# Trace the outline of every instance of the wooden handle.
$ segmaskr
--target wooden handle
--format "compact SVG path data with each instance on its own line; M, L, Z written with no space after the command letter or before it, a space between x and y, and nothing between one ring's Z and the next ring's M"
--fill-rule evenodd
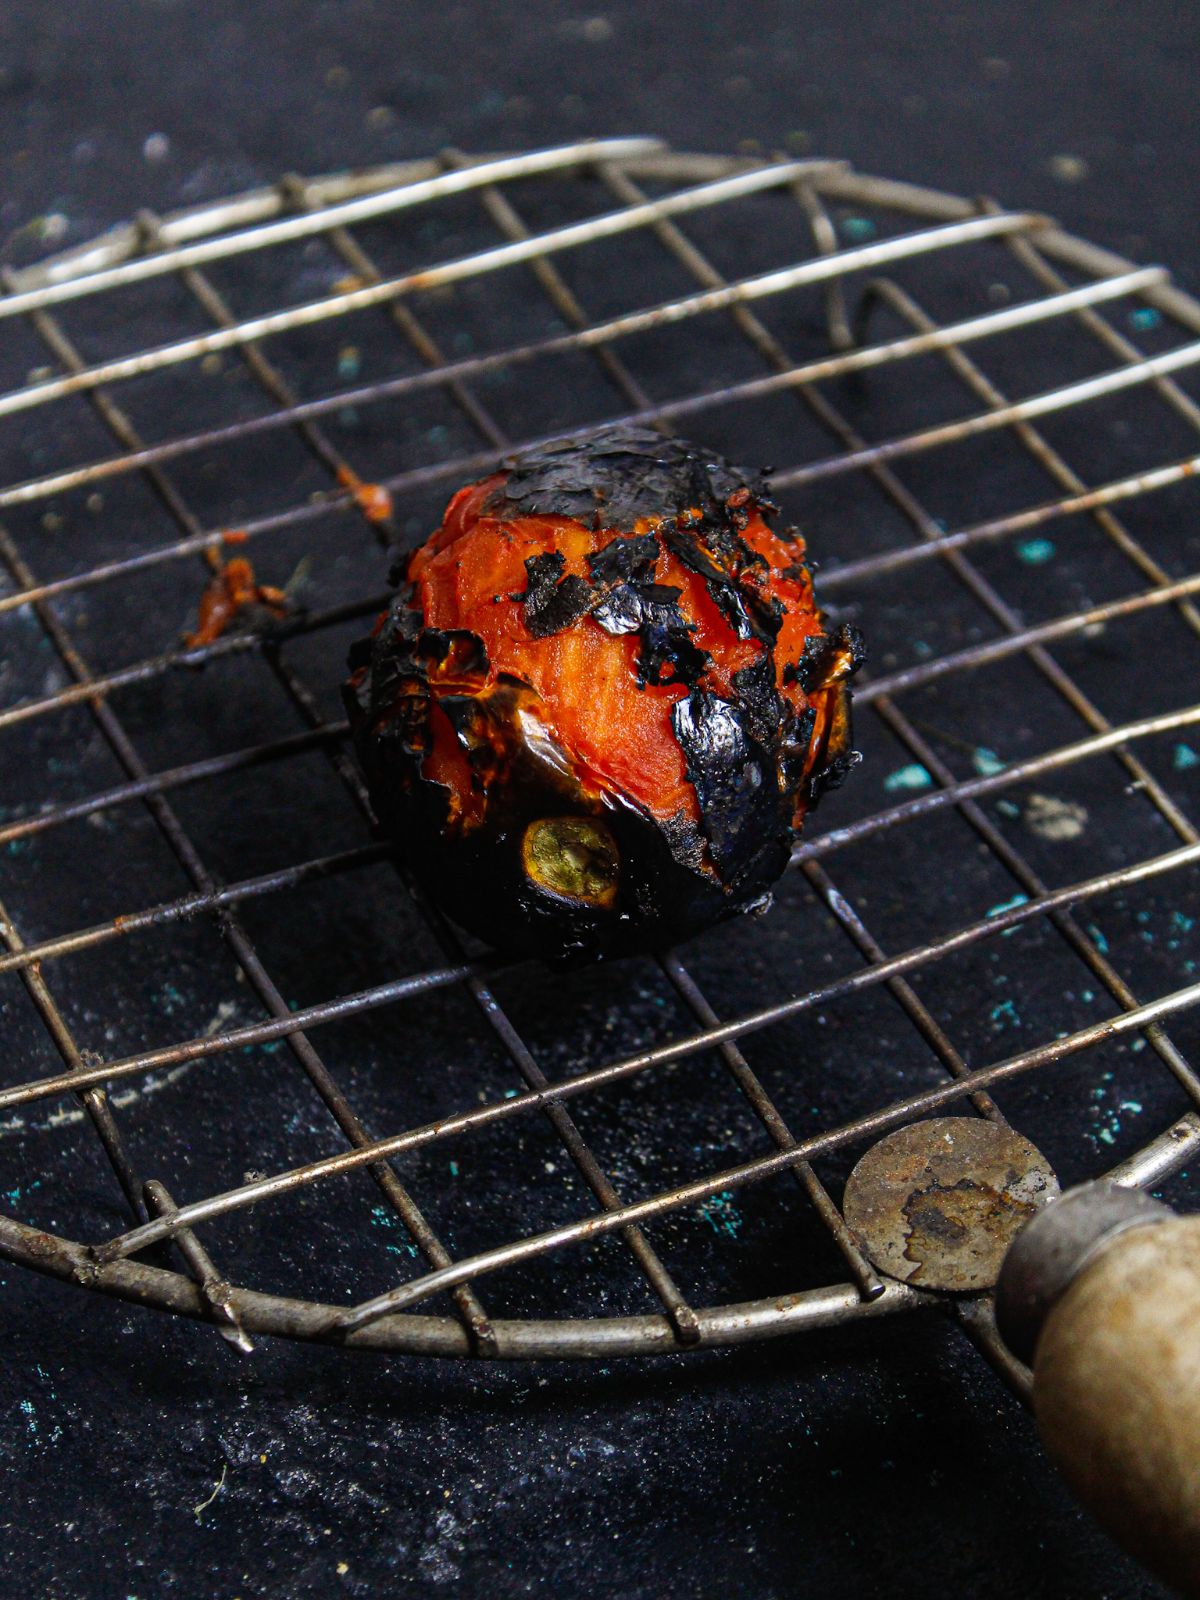
M1087 1263L1050 1309L1038 1337L1034 1359L1034 1409L1046 1447L1077 1494L1117 1540L1184 1596L1200 1598L1200 1216L1134 1228L1117 1236Z

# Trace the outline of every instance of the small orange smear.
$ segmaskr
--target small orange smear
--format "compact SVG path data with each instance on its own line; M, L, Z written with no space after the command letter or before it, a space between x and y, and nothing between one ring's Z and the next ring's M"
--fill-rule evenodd
M249 605L259 604L278 617L286 616L288 611L287 597L278 588L258 584L250 561L239 557L229 561L214 575L201 596L197 630L184 636L186 648L193 649L212 644L222 635L240 611Z
M367 520L374 524L386 523L392 516L393 502L390 492L382 485L363 482L350 468L343 466L338 468L337 479L341 486L350 490L357 505Z
M221 536L221 542L227 546L240 546L248 542L249 536L245 530L225 530Z

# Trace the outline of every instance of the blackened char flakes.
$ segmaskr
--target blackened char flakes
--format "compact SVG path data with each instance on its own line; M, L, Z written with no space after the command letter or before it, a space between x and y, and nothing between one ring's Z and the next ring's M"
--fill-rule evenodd
M671 586L651 584L641 588L627 586L619 592L630 605L636 605L641 646L637 667L639 682L643 685L660 685L670 682L695 683L709 664L710 657L692 641L690 625L679 609L680 590ZM598 612L597 619L605 626Z
M527 558L525 562L527 585L523 595L513 597L523 599L525 607L525 624L530 634L538 638L547 637L568 627L587 611L592 602L593 592L587 580L575 575L564 576L565 558L560 552L548 552Z
M641 644L637 667L638 681L644 686L672 682L695 683L711 661L709 655L695 644L691 636L693 630L679 608L680 590L670 585L643 584L620 584L610 590L594 608L592 615L598 624L611 634L639 633Z
M797 682L807 695L828 685L847 679L857 672L866 659L866 645L860 630L849 623L842 623L833 631L810 637L806 642L799 661L785 665L783 677L785 683Z
M659 553L659 546L654 534L614 539L586 559L594 584L605 587L620 583L640 583L652 581Z
M702 538L690 529L677 526L664 530L664 541L683 564L703 578L711 597L739 639L755 638L769 645L779 632L783 616L782 607L773 598L761 596L715 561L709 550L717 545L719 532L726 531L720 523L704 529ZM743 566L748 567L755 564L748 559Z
M482 640L475 634L467 630L455 629L442 630L424 629L417 640L417 653L434 664L444 672L448 671L460 676L476 676L482 678L488 671L487 652Z
M759 481L711 452L647 429L616 425L530 449L503 462L509 476L490 495L483 508L488 515L510 519L538 514L574 518L584 523L633 533L639 519L652 519L693 507L707 517L722 518L727 498L745 489L765 500L765 491Z
M673 725L699 805L701 823L714 864L727 884L738 883L778 833L778 792L772 762L750 728L745 710L707 691L696 689L673 707Z
M709 664L710 657L692 641L693 628L679 607L681 592L677 587L656 583L653 578L660 547L654 534L636 538L618 538L589 558L589 569L599 594L590 615L609 634L639 633L641 648L637 666L638 682L643 686L672 682L695 683Z
M776 689L774 661L771 653L764 651L748 665L733 674L732 680L737 699L746 714L748 724L756 739L769 748L795 720L795 714Z

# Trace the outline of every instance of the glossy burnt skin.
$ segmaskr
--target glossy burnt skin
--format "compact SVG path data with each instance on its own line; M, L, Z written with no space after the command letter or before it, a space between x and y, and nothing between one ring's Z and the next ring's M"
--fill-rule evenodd
M438 531L403 564L401 587L370 638L354 647L345 695L358 751L381 822L424 887L452 918L498 947L564 961L630 953L679 940L724 917L765 905L807 811L851 766L848 680L863 658L861 638L849 627L828 630L815 604L802 541L794 529L771 530L776 510L762 485L711 452L643 430L614 428L531 450L453 497Z

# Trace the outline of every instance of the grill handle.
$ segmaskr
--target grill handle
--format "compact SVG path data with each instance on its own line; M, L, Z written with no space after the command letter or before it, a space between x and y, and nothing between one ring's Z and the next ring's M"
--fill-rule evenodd
M1182 1217L1140 1192L1095 1182L1070 1191L1039 1214L1012 1244L997 1287L997 1321L1012 1351L1033 1366L1033 1406L1045 1447L1077 1495L1111 1534L1156 1574L1192 1600L1200 1596L1200 1216Z

